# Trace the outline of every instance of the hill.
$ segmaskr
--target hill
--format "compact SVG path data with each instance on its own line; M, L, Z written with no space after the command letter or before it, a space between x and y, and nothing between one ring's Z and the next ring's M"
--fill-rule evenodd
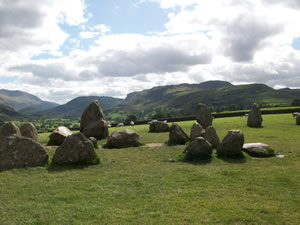
M50 108L58 106L58 104L52 102L44 101L37 97L31 94L25 92L19 91L14 91L2 89L0 91L0 104L2 104L14 108L16 111L24 113L30 113L38 111L50 109Z
M125 100L116 98L103 96L85 96L81 97L78 97L68 102L67 103L44 111L39 112L37 113L41 115L56 116L62 117L69 116L81 116L82 113L85 109L92 101L97 100L99 101L101 106L104 111L113 107L119 104Z
M256 102L262 105L274 106L275 105L290 105L295 97L289 93L285 93L274 89L264 84L233 85L227 82L221 81L209 81L198 84L186 84L163 86L155 87L151 89L141 91L128 94L124 102L110 110L109 113L113 114L117 112L126 112L138 115L139 118L143 117L148 117L155 114L160 113L166 116L167 114L176 115L190 115L194 114L196 104L200 102L210 105L214 108L215 111L231 110L249 108L252 103Z
M23 115L17 112L12 108L11 107L0 104L0 120L9 121L14 119L18 119L23 117Z

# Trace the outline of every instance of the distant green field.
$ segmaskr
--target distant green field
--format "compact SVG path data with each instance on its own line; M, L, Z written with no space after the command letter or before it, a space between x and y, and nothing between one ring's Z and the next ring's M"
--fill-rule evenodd
M288 114L263 116L263 128L247 128L246 123L246 118L238 117L215 119L214 125L221 140L230 129L241 129L244 133L246 142L263 142L270 145L274 150L286 156L282 158L252 158L248 156L242 160L219 159L214 152L212 160L194 163L177 161L177 156L183 151L186 146L143 147L120 149L98 149L97 153L101 160L101 164L89 166L52 166L9 170L0 172L0 224L279 224L300 224L300 126L296 126L295 120ZM126 128L136 130L144 144L155 143L165 143L168 139L168 133L148 133L148 124ZM193 121L177 123L189 134ZM39 135L41 144L47 142L49 133ZM48 148L49 156L53 156L55 149ZM123 129L125 127L110 128L110 132ZM104 144L107 140L101 140L98 144Z
M287 107L277 107L261 108L260 110L268 111L269 110L275 110L290 109L300 109L300 107L298 106L289 106ZM241 112L248 112L251 110L249 109L247 110L242 110L228 111L224 111L221 113L226 113Z

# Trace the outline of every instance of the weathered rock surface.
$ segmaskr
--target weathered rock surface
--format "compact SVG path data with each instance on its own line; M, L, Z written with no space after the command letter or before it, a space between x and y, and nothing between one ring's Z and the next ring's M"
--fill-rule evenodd
M149 128L149 132L168 132L170 128L168 124L168 123L161 121L152 121L154 122L150 122Z
M206 128L204 133L203 136L212 146L214 148L218 148L216 147L220 144L220 140L214 127L212 126L210 126Z
M81 163L89 163L96 159L97 155L94 149L92 142L86 137L81 133L79 132L80 133L73 134L69 136L68 135L63 143L63 144L58 147L54 155L52 160L54 164L60 164Z
M19 136L8 136L2 138L0 144L0 169L7 169L25 167L44 166L48 161L48 156L47 152L44 147L30 138Z
M107 147L110 148L118 148L137 147L141 145L141 143L139 137L139 136L135 131L127 129L119 131L117 131L114 132L108 137L107 142Z
M175 123L173 123L170 127L169 140L169 144L182 144L182 145L188 142L189 140L188 136L187 135L179 125Z
M186 160L190 160L205 159L210 158L212 153L212 145L206 140L202 137L197 137L193 139L189 145L184 151L184 157Z
M218 145L217 150L217 155L220 157L238 157L242 155L242 149L244 142L244 135L242 131L238 130L232 130L228 132L228 133L223 139L221 143L221 144Z
M61 126L57 128L50 134L48 144L53 145L61 145L64 141L67 136L72 135L72 131L67 128L68 127Z
M201 125L197 122L195 122L192 127L191 129L190 136L191 141L195 139L196 137L200 137L204 135L205 131Z
M296 124L299 125L300 125L300 116L299 114L296 118Z
M87 138L91 141L94 147L94 148L98 148L97 139L93 137L92 137Z
M0 132L0 138L8 136L21 136L21 134L20 129L16 126L14 122L11 122L7 123L2 126L1 125Z
M254 103L252 106L251 110L248 116L247 125L247 126L252 127L262 127L262 122L263 120L261 114L260 109L258 104Z
M196 108L196 112L197 122L205 129L207 127L212 125L213 118L211 112L210 108L206 105L201 103L199 103Z
M270 157L275 156L275 152L271 149L270 149L269 145L262 143L248 143L243 145L243 151L250 155L250 156L257 157Z
M28 123L24 123L20 128L21 134L22 136L30 138L38 142L38 131L36 127L31 123L27 122Z
M94 137L97 139L101 139L107 137L109 132L107 123L104 119L104 115L101 107L98 101L96 100L91 103L88 106L83 113L81 117L80 128L80 132L81 132L87 137Z

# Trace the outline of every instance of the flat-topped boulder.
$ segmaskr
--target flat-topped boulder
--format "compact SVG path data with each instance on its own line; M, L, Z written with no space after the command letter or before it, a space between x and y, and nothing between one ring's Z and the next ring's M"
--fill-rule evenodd
M201 103L198 103L196 109L196 114L197 122L205 129L207 127L212 125L213 118L211 113L211 109L206 105Z
M195 139L196 137L200 137L204 135L205 131L201 125L197 122L195 122L192 127L191 129L190 136L191 141Z
M204 133L203 136L212 146L214 148L218 148L216 147L220 144L220 140L214 127L212 126L210 126L206 128Z
M53 157L52 162L55 164L66 164L79 163L88 164L93 162L93 160L96 160L97 156L92 141L91 141L81 133L80 132L78 133L67 136L65 140L62 145L61 145L57 148Z
M193 161L199 159L206 159L211 158L212 152L212 145L206 140L202 137L195 137L184 151L184 158L187 160L191 160Z
M11 122L7 123L0 127L0 138L8 136L21 136L21 134L20 129L16 126L14 122Z
M187 135L179 125L175 123L174 123L170 126L169 139L169 144L177 144L182 145L186 144L189 140L188 136Z
M167 122L161 121L152 121L151 123L150 121L149 128L149 132L168 132L170 128Z
M251 127L255 127L257 128L262 127L262 122L263 120L261 114L260 108L258 104L254 103L252 106L251 110L248 116L247 125L247 126Z
M99 102L96 100L91 103L88 106L82 114L80 124L80 132L81 132L87 137L94 137L99 140L100 139L107 137L109 133L108 126L107 122L104 119L104 114L101 107Z
M44 166L48 161L48 155L46 149L41 145L32 139L27 137L17 136L6 136L1 139L0 144L0 169L7 169L25 167Z
M71 135L73 134L71 130L66 127L62 126L61 126L57 128L50 134L48 144L51 145L61 145L64 141L66 137Z
M255 157L271 157L275 156L275 152L269 147L269 145L262 143L248 143L243 145L243 151L250 155L250 156Z
M238 157L242 156L242 150L244 143L244 135L242 131L238 130L230 130L227 135L223 138L222 142L218 145L217 149L217 153L218 157Z
M22 136L30 138L38 142L38 131L36 127L35 127L33 123L28 122L21 125L20 129L21 133Z
M118 148L137 147L141 145L141 144L139 136L135 131L128 129L124 129L126 130L116 131L114 132L108 137L106 146L109 148Z

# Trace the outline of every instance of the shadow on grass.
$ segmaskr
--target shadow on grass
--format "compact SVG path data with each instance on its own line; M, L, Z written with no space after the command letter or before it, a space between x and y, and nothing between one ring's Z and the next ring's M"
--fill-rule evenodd
M194 165L203 165L211 163L212 159L212 157L210 156L204 156L196 157L194 156L188 157L183 153L182 153L178 155L176 160L169 161L171 160L168 161L170 162L181 162L188 163Z
M235 163L237 164L246 163L246 156L245 158L244 154L239 155L230 157L226 156L228 157L224 156L217 156L217 158L229 163Z
M49 173L58 172L63 172L67 170L81 170L90 167L90 166L101 165L100 159L98 158L94 160L93 161L84 163L84 162L69 163L63 164L56 164L50 163L50 164L47 169Z

